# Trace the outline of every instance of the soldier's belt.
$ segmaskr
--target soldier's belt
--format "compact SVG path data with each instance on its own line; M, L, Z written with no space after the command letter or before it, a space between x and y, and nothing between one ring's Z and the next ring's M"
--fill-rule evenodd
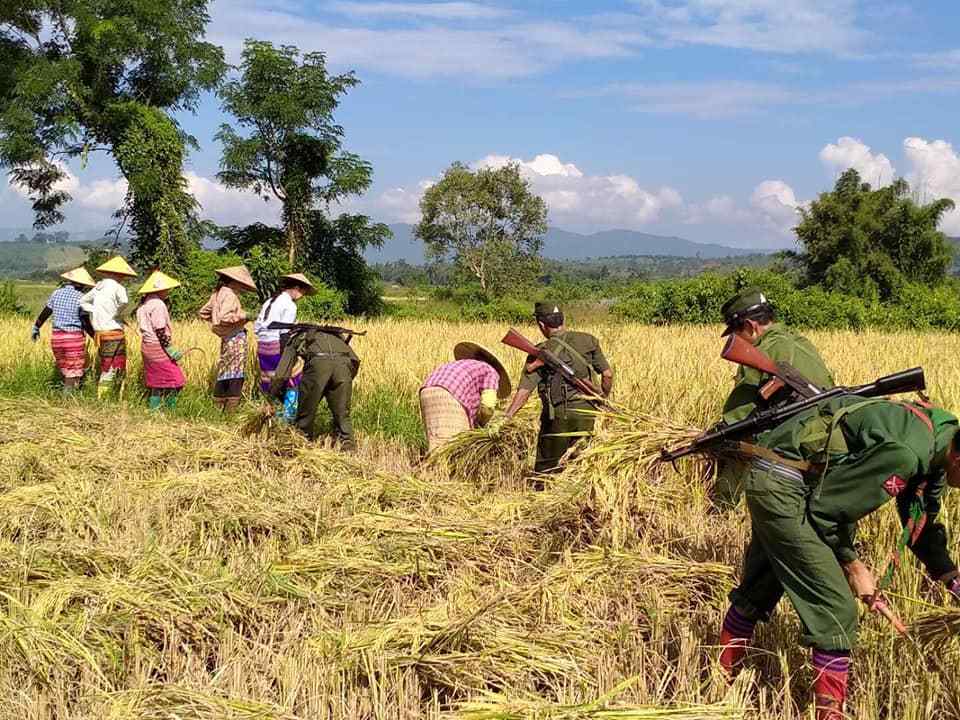
M801 474L819 474L821 467L806 461L799 461L786 458L767 448L751 443L740 441L731 444L734 454L756 461L761 460L769 464L780 466Z
M758 458L755 458L752 463L754 467L762 471L778 475L802 484L805 482L803 473L795 469L788 466Z
M309 358L313 357L324 358L349 358L352 356L348 353L342 352L316 352L310 354L305 357Z

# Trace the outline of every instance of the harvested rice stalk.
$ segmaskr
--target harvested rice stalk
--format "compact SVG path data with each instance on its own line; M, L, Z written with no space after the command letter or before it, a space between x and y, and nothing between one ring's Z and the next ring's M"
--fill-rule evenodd
M447 443L434 451L428 458L429 466L444 469L448 476L470 478L479 486L485 488L497 487L512 480L519 480L526 470L536 439L536 429L534 424L526 419L512 419L499 424L475 429L460 433Z
M178 685L158 683L139 688L106 694L102 697L108 702L107 720L118 720L135 717L141 720L169 720L176 718L195 720L297 720L295 716L278 707L261 702L203 691Z
M446 717L467 720L585 720L592 719L615 720L738 720L745 716L746 710L742 683L736 684L722 702L714 704L697 704L666 706L658 705L632 705L610 701L642 678L636 677L624 681L608 693L592 702L577 704L565 704L555 703L536 696L509 698L501 694L488 694L478 699L462 703L456 712L450 713Z
M925 644L942 643L960 638L960 608L944 607L932 610L910 623L910 628L920 642Z
M239 434L244 438L258 435L269 436L285 425L277 416L273 408L265 406L255 406L242 412L239 417L240 425Z

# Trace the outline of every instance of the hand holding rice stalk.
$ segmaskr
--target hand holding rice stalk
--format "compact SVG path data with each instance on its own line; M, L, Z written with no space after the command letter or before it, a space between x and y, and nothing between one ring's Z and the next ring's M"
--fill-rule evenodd
M274 406L268 402L241 412L240 435L246 437L263 434L270 435L281 425Z

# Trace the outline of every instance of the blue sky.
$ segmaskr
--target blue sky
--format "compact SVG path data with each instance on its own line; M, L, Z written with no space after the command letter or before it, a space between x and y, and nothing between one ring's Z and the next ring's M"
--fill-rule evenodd
M480 2L214 0L209 35L236 62L245 36L326 52L333 71L354 70L363 83L346 98L336 117L347 129L347 146L373 163L376 183L368 194L349 204L386 221L414 221L420 192L455 159L487 167L517 160L535 189L547 199L554 225L581 231L620 227L746 246L789 246L797 207L830 186L837 173L852 165L881 185L897 175L906 177L926 194L960 198L957 118L960 113L960 3L942 1L914 3L843 0L631 0L623 2ZM197 113L180 119L203 145L191 158L187 177L209 216L222 223L273 217L275 208L247 195L226 191L215 182L220 150L211 137L224 118L214 97L207 97ZM71 225L92 227L103 223L124 189L109 161L99 160L71 178ZM13 188L0 193L7 226L29 223L29 205ZM947 217L943 228L960 236L960 212Z

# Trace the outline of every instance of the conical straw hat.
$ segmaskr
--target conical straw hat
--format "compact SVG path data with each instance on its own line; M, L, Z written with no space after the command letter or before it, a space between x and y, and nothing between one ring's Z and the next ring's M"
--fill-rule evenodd
M96 268L96 271L102 273L110 273L132 277L136 277L137 273L127 262L123 257L118 255L112 258Z
M226 278L237 282L250 291L257 291L256 285L252 277L246 267L241 265L218 269L214 272Z
M454 356L456 360L472 359L484 362L493 367L499 375L499 381L497 394L500 399L508 397L511 393L511 381L508 372L493 353L480 345L472 342L460 342L454 348Z
M59 276L72 283L75 283L90 287L95 286L96 282L87 270L82 266L63 273Z
M301 273L293 273L281 276L281 278L295 282L302 286L306 295L314 295L317 291L315 287L305 275Z
M152 273L142 287L138 291L139 294L146 294L158 292L175 288L181 285L179 281L158 270Z

